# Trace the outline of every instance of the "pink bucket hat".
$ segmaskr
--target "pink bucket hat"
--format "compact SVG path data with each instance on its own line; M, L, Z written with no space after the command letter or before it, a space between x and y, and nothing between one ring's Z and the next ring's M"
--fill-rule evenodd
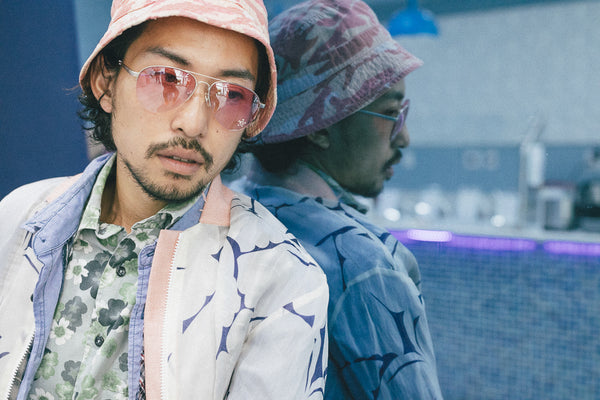
M310 134L340 121L372 102L412 71L422 65L422 61L409 53L393 39L367 4L358 0L312 0L298 4L275 17L270 23L271 44L276 54L278 69L278 103L276 112L267 127L258 138L257 144L284 142Z
M276 69L273 51L269 42L267 13L262 0L114 0L111 9L111 20L106 32L82 68L79 79L82 86L91 64L97 55L113 40L126 30L149 20L174 16L187 17L213 26L238 32L255 39L264 45L270 66L269 87L266 99L261 99L266 105L259 115L256 123L249 126L246 132L247 136L253 136L259 133L268 123L273 113L276 103Z

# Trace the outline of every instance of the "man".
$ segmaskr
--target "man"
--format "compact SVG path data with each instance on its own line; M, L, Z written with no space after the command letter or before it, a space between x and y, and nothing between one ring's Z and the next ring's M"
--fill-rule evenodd
M407 52L393 40L367 5L359 0L314 0L299 4L277 16L270 23L271 42L276 54L278 69L278 107L269 125L250 148L260 163L251 167L247 177L232 183L265 204L294 234L325 271L330 289L328 320L330 359L325 394L326 399L441 399L432 344L421 294L419 269L413 255L385 230L371 224L363 214L364 209L352 194L375 197L393 173L393 165L401 160L401 149L410 144L405 122L409 106L403 77L421 65L421 61Z
M0 204L0 397L24 399L83 399L188 398L213 399L322 398L327 348L325 326L328 291L324 274L283 225L257 203L222 186L219 177L243 136L252 137L265 127L275 107L276 71L268 36L266 10L260 0L138 0L114 0L107 32L83 67L80 75L85 118L94 124L94 135L112 152L93 161L81 176L70 179L58 178L27 185L7 196Z

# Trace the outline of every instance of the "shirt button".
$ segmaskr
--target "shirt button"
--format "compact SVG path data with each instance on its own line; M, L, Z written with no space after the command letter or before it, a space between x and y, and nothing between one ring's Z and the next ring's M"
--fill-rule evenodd
M97 335L95 338L94 342L97 347L101 347L102 346L104 342L104 338L100 335Z
M120 266L116 269L116 273L119 277L123 277L126 273L126 268L124 266Z

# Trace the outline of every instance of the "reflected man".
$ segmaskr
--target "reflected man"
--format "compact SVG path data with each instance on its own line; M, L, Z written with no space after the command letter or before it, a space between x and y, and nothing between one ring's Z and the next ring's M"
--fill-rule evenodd
M278 67L278 107L271 122L249 149L256 158L248 175L232 184L266 205L300 240L326 273L330 290L329 312L330 359L325 395L326 399L441 399L433 348L420 289L420 273L414 256L387 231L372 224L364 215L365 210L353 194L371 197L378 195L402 156L401 149L409 145L409 135L405 123L409 108L404 77L423 63L393 40L365 2L354 0L321 0L301 3L275 17L270 24L270 32Z

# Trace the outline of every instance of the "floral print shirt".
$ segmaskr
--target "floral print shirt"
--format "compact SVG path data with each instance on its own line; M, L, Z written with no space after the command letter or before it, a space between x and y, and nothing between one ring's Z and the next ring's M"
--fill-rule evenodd
M117 400L128 398L127 376L128 366L128 324L132 308L135 303L138 274L138 254L143 248L156 240L160 230L169 228L196 202L197 198L181 203L168 205L156 214L133 225L131 232L127 233L123 227L99 221L102 193L114 163L114 156L105 165L98 176L85 209L68 258L62 290L44 355L29 394L31 400L108 398Z

